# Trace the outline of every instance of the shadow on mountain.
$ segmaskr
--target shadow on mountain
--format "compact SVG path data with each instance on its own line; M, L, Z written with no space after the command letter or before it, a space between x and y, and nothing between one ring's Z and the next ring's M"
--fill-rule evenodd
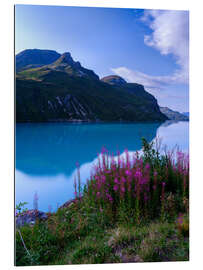
M122 153L126 148L130 151L141 150L141 137L145 137L149 141L153 140L161 123L138 123L128 124L130 123L109 124L105 123L101 124L84 123L80 124L68 123L54 123L38 124L16 124L16 169L21 171L30 175L42 175L50 176L60 174L71 175L75 168L77 161L81 166L85 163L90 162L96 158L98 153L100 153L103 146L108 149L110 153L114 152L115 155L118 149Z

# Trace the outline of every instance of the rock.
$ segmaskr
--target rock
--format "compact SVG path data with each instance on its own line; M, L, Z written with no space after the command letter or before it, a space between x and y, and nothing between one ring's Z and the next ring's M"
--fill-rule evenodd
M60 205L59 209L67 208L71 206L75 203L76 203L76 199L72 199L66 202L61 206Z
M35 210L29 210L21 214L18 214L16 218L16 226L19 227L20 227L26 224L33 225L34 225L37 219L42 220L47 220L48 217L47 214L41 211Z

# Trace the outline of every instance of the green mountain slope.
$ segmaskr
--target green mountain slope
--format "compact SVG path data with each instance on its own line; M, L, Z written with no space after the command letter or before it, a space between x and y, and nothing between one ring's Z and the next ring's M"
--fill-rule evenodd
M41 67L29 69L21 71L16 74L16 121L19 122L29 121L33 122L48 121L138 121L163 121L168 118L160 112L156 99L150 94L145 91L143 86L136 84L128 84L121 78L125 82L122 84L109 84L108 80L103 79L99 81L99 78L93 71L83 68L79 62L75 62L69 53L65 53L58 58L55 62Z
M26 69L39 67L45 65L50 64L57 60L61 55L55 51L51 50L30 49L29 49L27 50L25 50L16 55L16 71L18 72Z

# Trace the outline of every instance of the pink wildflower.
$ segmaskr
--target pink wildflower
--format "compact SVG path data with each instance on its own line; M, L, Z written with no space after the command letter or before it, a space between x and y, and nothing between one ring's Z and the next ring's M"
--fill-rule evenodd
M121 179L122 184L123 183L127 182L126 181L126 180L123 176Z
M144 201L146 202L148 199L148 197L145 191L144 196Z
M114 183L119 184L119 182L117 178L115 178L114 181Z
M126 175L131 176L132 174L130 170L126 170L125 173Z
M125 187L123 186L122 185L121 190L124 194L125 191Z
M50 205L48 205L48 210L50 214L52 210L52 206Z
M102 175L101 178L101 179L104 184L106 180L106 176Z
M154 171L154 176L155 178L158 174L157 171Z
M164 182L162 182L162 191L161 200L164 201L164 191L166 183Z
M139 171L136 171L135 176L136 178L140 178L142 175L143 174Z

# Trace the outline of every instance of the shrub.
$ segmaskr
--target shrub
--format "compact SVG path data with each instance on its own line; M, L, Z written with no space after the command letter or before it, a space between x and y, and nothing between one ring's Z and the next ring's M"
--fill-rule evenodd
M185 198L188 199L189 187L189 166L188 155L178 151L175 158L170 152L164 155L160 155L153 147L152 143L148 144L143 138L143 155L136 154L131 157L127 149L125 152L125 158L121 157L118 153L118 157L110 156L105 148L99 158L98 163L92 176L88 181L83 193L83 201L90 207L95 207L99 212L104 213L112 220L125 220L129 221L129 216L131 221L139 223L144 219L148 219L161 217L163 219L174 216L177 212L185 208ZM75 181L75 194L81 194L80 178L78 184Z
M80 180L79 166L77 164L77 180L75 180L75 200L65 208L59 208L55 214L50 212L47 221L38 221L32 226L24 225L20 230L26 249L17 230L16 235L16 265L44 265L51 264L124 262L137 261L157 261L188 260L189 210L189 164L188 155L178 151L175 156L171 151L162 155L154 148L153 142L149 144L143 138L143 154L131 154L126 150L123 156L118 153L117 157L111 156L105 148L98 158L98 163L83 189ZM17 206L17 216L23 213L24 203Z

